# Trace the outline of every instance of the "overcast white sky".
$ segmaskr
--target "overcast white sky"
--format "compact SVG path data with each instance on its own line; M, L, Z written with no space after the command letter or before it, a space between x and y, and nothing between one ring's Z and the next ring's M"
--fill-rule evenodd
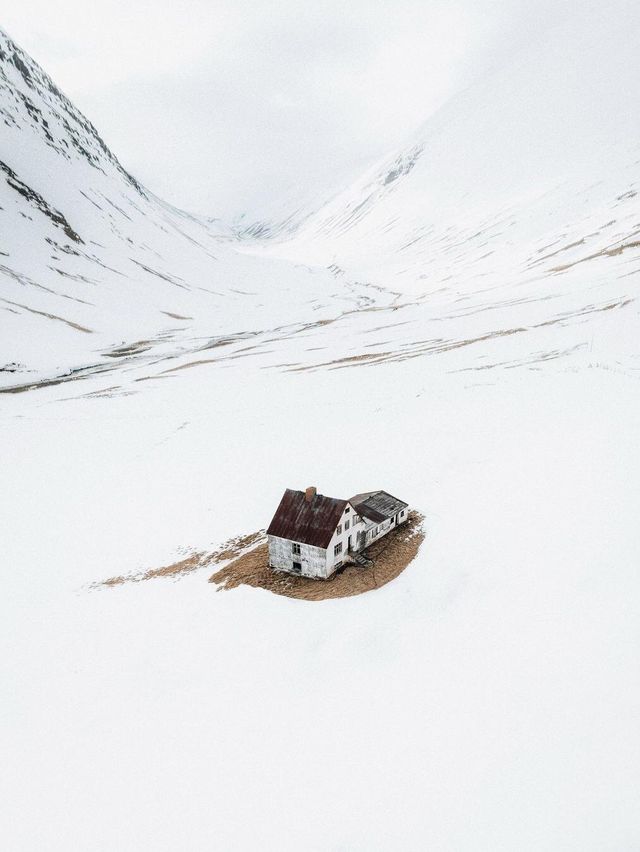
M402 143L451 93L545 25L547 1L501 0L298 0L75 0L7 0L2 23L12 37L36 59L89 118L124 165L154 192L186 209L228 218L246 211L251 219L291 205L294 199L326 194L357 175L371 161Z

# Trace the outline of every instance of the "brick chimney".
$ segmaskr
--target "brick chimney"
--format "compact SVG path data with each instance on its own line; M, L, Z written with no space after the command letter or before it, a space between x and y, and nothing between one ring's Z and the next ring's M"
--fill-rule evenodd
M316 495L316 486L311 486L306 488L305 493L305 500L309 503L313 501L313 500Z

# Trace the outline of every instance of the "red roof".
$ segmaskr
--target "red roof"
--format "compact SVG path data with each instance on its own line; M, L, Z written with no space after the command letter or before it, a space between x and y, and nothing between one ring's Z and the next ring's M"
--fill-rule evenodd
M348 501L317 494L309 501L305 498L305 492L287 489L267 530L266 534L325 549L329 544Z

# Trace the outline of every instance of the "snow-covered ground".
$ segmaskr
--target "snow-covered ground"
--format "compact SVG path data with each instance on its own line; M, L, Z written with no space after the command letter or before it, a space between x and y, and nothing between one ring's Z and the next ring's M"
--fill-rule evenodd
M176 211L137 186L76 116L85 151L97 151L99 169L76 149L71 161L53 148L18 89L42 110L58 149L75 124L45 80L35 92L8 53L0 40L2 114L0 159L84 240L79 245L35 202L4 182L0 207L2 362L0 403L2 704L1 837L6 849L122 852L192 850L550 850L629 851L640 847L640 679L639 674L640 426L638 150L626 112L608 114L607 163L591 146L564 182L549 170L529 198L509 182L471 203L453 176L463 158L455 143L464 125L477 130L475 177L497 113L512 117L533 70L527 66L478 111L476 97L458 100L434 125L440 164L432 174L427 147L410 167L405 155L394 156L362 215L347 221L373 174L306 220L295 235L259 243L239 241L218 224ZM166 563L267 525L284 488L311 485L335 497L382 486L426 514L427 538L416 560L396 581L368 595L319 603L287 599L249 588L217 593L207 571L96 590L93 582ZM612 63L637 80L637 61L629 47L638 15L602 33ZM594 78L609 92L612 70L583 48L583 104L599 103ZM438 192L449 182L457 199L439 215L427 192L451 157ZM524 187L541 163L525 144L519 136ZM573 128L566 127L558 169L561 176ZM401 248L417 226L426 230L413 247ZM576 44L593 44L591 29Z
M160 850L189 849L634 849L640 840L638 630L640 532L637 495L640 482L638 382L626 374L591 368L476 376L445 374L417 360L367 369L288 373L235 365L186 370L138 394L111 398L79 396L69 385L4 399L2 413L3 684L4 836L10 849ZM166 564L181 546L205 547L266 525L283 487L311 482L337 496L381 484L426 512L428 537L417 560L394 583L366 596L316 604L280 598L252 588L217 594L203 573L91 592L88 583L130 570Z

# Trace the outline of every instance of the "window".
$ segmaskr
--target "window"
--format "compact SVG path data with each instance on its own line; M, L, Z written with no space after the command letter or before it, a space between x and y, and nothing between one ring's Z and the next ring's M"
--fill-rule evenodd
M346 521L345 519L344 525L345 531L349 529L350 525L350 521L347 519Z
M334 546L334 556L338 556L342 551L343 546L341 542Z
M352 521L352 524L355 525L359 523L361 519L360 518L357 514L354 514Z
M300 555L301 551L301 547L299 543L292 542L292 554L295 555Z
M400 513L400 517L404 517L405 513L405 512L403 509Z
M337 527L336 532L337 535L340 535L342 532L342 526L340 523Z
M350 507L346 507L345 509L345 513L349 513L350 511Z
M302 567L301 563L297 562L293 562L292 565L293 571L297 573L301 573L302 569Z

